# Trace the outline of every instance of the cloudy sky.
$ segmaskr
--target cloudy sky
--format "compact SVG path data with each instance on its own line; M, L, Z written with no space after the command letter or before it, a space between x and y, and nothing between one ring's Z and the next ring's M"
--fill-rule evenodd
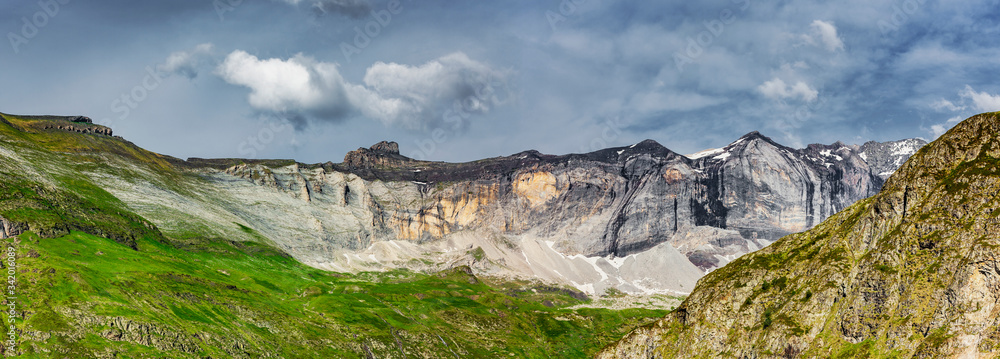
M461 161L515 153L527 149L560 154L631 144L649 137L682 154L722 146L755 129L789 146L840 141L850 143L918 137L932 139L971 114L1000 110L1000 0L960 1L794 1L730 0L698 1L514 0L504 2L380 0L184 0L162 1L100 0L3 1L0 5L0 27L7 41L0 45L0 112L23 114L77 114L89 116L144 148L179 157L293 158L303 162L339 162L347 151L385 139L399 142L403 154L422 159Z

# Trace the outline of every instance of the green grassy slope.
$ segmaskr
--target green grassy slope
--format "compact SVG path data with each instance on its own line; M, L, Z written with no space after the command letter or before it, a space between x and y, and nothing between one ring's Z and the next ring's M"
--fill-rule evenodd
M625 329L663 317L664 311L642 310L565 309L581 301L562 291L550 289L522 291L532 285L491 279L489 285L460 268L436 274L422 274L403 271L349 275L318 270L299 263L266 244L225 239L188 232L182 238L166 235L79 171L97 167L126 180L140 167L147 181L178 188L188 180L172 159L145 151L123 140L105 136L40 129L38 119L4 115L6 123L0 123L0 217L26 228L27 232L3 242L16 253L16 263L3 263L3 270L16 272L13 297L3 301L16 309L0 315L4 323L13 318L17 338L13 353L3 346L1 354L32 358L86 358L90 357L169 358L312 358L587 357L625 333Z
M124 202L107 191L108 183L93 182L104 180L114 181L121 187L148 185L180 198L211 200L202 189L206 187L204 178L189 170L189 165L181 160L147 151L123 139L104 135L86 134L46 128L54 124L69 126L70 122L38 117L16 116L0 114L0 187L0 217L28 225L43 237L59 236L78 230L109 238L130 246L139 238L169 236L172 241L228 237L237 240L260 240L259 236L243 232L236 223L226 222L225 227L194 214L172 210L167 206L155 212L157 221L170 223L172 228L160 229L146 219L136 217ZM100 126L85 124L70 124L74 126ZM138 222L139 227L129 227Z
M233 357L337 358L342 357L412 357L586 357L626 332L622 328L650 321L666 312L646 310L572 310L546 307L543 300L562 307L579 301L559 292L512 295L482 283L461 269L430 275L402 271L345 275L308 268L265 246L212 242L195 251L185 251L157 242L139 240L136 250L103 238L75 231L63 237L45 239L29 233L19 236L19 305L24 314L16 317L22 338L18 348L24 357L96 357L108 352L127 357L170 357L174 358Z

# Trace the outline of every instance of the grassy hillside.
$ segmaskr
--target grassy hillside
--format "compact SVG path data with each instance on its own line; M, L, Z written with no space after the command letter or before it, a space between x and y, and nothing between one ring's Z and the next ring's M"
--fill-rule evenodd
M25 233L3 241L15 257L1 266L16 274L0 320L14 320L16 345L1 348L3 354L29 358L86 358L90 357L169 358L311 358L586 357L625 333L625 328L650 322L666 312L650 310L567 309L584 301L568 290L475 277L465 267L429 274L400 271L348 275L318 270L301 264L270 246L252 229L233 224L243 234L238 242L212 231L165 234L81 172L111 173L119 179L153 182L176 192L189 191L183 186L198 179L186 176L175 159L151 153L115 137L45 128L58 119L5 116L0 126L0 218Z

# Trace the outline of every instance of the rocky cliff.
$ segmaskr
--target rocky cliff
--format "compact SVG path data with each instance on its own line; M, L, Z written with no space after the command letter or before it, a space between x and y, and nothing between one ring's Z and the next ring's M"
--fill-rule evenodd
M762 250L745 256L701 279L697 287L679 308L658 323L637 329L601 354L600 358L809 358L813 357L994 358L1000 351L1000 218L1000 112L971 117L922 149L893 174L879 194L849 207L807 232L790 235Z
M842 144L814 145L802 150L787 148L754 131L711 155L692 159L675 153L650 139L629 147L613 148L591 153L560 156L544 155L533 151L471 163L447 164L400 159L397 152L361 149L348 155L343 164L326 166L333 172L347 172L365 179L415 183L424 203L417 207L396 206L380 216L395 238L427 241L467 228L491 230L507 234L528 235L554 242L558 251L570 255L625 257L668 242L683 250L700 268L711 269L725 261L725 257L738 255L762 247L783 235L807 229L856 201L876 193L883 183L854 149Z

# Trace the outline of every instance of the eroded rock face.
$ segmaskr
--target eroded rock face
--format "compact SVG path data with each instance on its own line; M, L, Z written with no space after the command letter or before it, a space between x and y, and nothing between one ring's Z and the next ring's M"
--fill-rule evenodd
M774 357L803 358L866 355L908 358L992 358L1000 353L1000 196L1000 112L971 117L919 151L892 176L878 195L857 203L806 232L790 235L762 250L743 257L705 276L683 304L661 321L637 330L600 354L599 358L747 358Z
M326 214L318 215L314 223L325 239L295 251L292 242L285 249L301 256L316 257L302 250L333 251L340 248L359 249L381 240L435 241L462 230L505 236L525 236L553 243L554 248L567 255L626 257L669 242L699 268L707 272L790 233L805 230L847 206L878 191L883 182L852 147L841 144L815 145L799 150L784 147L755 132L707 156L691 158L674 153L650 139L629 147L613 148L590 153L553 156L532 151L467 163L422 162L401 156L396 142L384 142L348 153L343 163L305 169L297 165L280 168L243 164L225 169L225 173L314 204Z

